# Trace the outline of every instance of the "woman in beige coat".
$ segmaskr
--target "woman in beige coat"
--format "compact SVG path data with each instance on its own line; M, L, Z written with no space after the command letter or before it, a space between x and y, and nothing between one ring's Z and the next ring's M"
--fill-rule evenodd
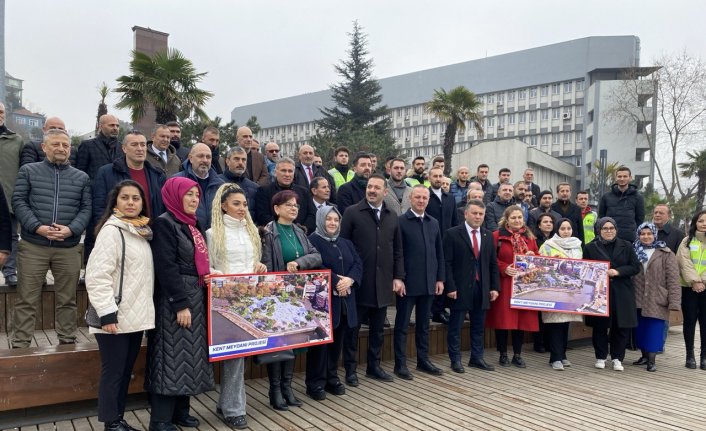
M634 245L635 251L642 266L641 271L633 277L633 283L635 287L635 296L638 313L638 326L636 332L636 343L642 354L632 365L646 365L646 370L652 372L656 371L655 360L657 352L663 349L665 338L664 329L670 310L680 310L681 296L681 291L679 283L679 271L676 257L663 241L658 241L658 231L655 225L651 223L642 223L637 229Z
M154 272L151 249L148 241L152 236L146 209L144 192L137 182L126 179L114 187L109 196L104 214L96 228L96 241L86 267L86 287L91 305L95 308L100 320L101 328L90 328L98 343L101 360L101 372L98 397L98 420L105 424L105 430L116 431L130 431L134 429L123 418L126 397L134 363L139 352L144 331L154 328L153 280Z

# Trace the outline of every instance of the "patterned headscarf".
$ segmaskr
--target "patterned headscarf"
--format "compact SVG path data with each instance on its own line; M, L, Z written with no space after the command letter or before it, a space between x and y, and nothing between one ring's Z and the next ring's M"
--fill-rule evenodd
M635 251L640 262L644 263L649 259L645 250L648 249L662 248L666 247L666 243L663 241L658 241L658 230L656 226L652 223L644 222L637 229L636 234L637 238L633 243ZM650 244L644 244L639 240L640 232L646 228L651 230L654 236L653 242Z
M601 243L605 245L606 244L614 243L617 237L618 227L614 219L610 217L604 217L597 220L594 226L595 238L594 240L598 240ZM615 227L616 231L616 235L613 239L609 241L602 238L601 234L601 230L606 223L611 223Z

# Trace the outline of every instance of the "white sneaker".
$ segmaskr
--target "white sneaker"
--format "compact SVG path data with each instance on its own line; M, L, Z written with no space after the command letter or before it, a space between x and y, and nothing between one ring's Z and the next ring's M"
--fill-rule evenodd
M604 359L597 359L595 363L595 368L600 369L604 369L606 360Z
M563 367L562 361L553 361L551 365L552 369L559 371L563 371L564 369L564 365Z
M613 370L618 371L623 371L624 369L624 368L619 359L614 359L612 360Z
M561 362L564 367L571 367L572 364L571 363L568 359L565 359L561 360Z

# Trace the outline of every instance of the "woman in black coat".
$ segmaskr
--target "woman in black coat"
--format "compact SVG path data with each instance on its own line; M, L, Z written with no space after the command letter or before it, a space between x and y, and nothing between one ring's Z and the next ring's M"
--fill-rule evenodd
M213 368L208 359L206 298L203 278L209 273L209 262L205 239L197 226L196 213L199 202L200 190L197 183L185 177L173 177L166 182L162 190L162 195L167 211L154 221L152 247L156 279L154 294L155 306L155 329L148 333L148 353L145 388L150 393L151 415L149 429L156 431L177 431L175 424L185 427L199 427L199 420L189 414L189 397L214 389Z
M315 346L308 349L306 367L306 380L307 394L315 400L324 400L326 391L334 395L345 395L345 387L341 382L337 374L338 363L342 350L345 349L344 358L344 365L354 360L357 349L357 340L343 339L347 329L357 327L358 323L355 298L352 290L357 288L362 278L362 262L352 242L339 236L341 216L336 207L324 206L317 210L315 232L308 238L321 255L323 268L331 270L331 285L336 287L332 294L331 312L332 310L333 343Z
M609 280L609 317L586 316L585 321L586 325L593 328L592 338L596 359L595 368L604 369L610 346L610 353L614 370L622 372L626 346L630 335L631 329L637 327L638 322L634 287L632 277L640 272L641 265L631 243L617 237L617 225L611 217L603 217L595 223L596 238L585 247L583 258L589 260L610 261L610 268L608 272Z

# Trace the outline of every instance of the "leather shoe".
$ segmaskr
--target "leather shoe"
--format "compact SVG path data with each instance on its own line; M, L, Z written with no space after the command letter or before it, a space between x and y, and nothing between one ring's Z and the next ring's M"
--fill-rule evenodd
M642 356L637 360L632 363L632 365L636 365L636 366L649 364L648 363L648 359L646 357Z
M178 428L173 424L169 422L151 422L150 420L149 427L149 431L178 431Z
M694 357L692 356L687 356L685 364L685 367L691 369L696 369L696 362Z
M311 398L317 401L321 401L326 399L326 394L324 389L320 387L316 387L311 389L309 388L306 389L306 394Z
M226 417L223 421L232 429L243 429L248 427L246 418L243 414L242 416L238 416Z
M451 370L456 373L463 374L461 373L465 373L465 370L460 361L452 361L451 364Z
M473 359L469 361L468 366L472 367L487 371L494 371L495 369L493 365L487 363L484 359L474 360Z
M387 373L381 368L378 365L377 367L371 368L366 371L366 376L380 381L387 382L391 382L394 380L392 376Z
M417 363L416 369L431 375L439 376L443 374L443 371L428 360L422 361Z
M504 367L509 367L510 365L510 361L506 353L501 353L500 356L499 360L499 364Z
M115 420L115 421L108 423L106 423L104 427L104 431L130 431L130 429L129 428L125 426L121 420Z
M198 427L200 425L200 421L195 417L190 415L189 415L179 418L173 418L172 420L173 424L175 424L183 427L194 428Z
M449 321L448 317L445 314L441 313L437 313L432 316L432 322L441 323L447 325L448 325Z
M344 395L346 391L345 386L339 381L338 381L334 384L326 384L324 390L325 388L325 391L337 396L342 395Z
M357 375L357 373L353 372L355 373L347 374L345 380L347 385L352 387L356 387L359 386L359 381Z
M5 281L8 286L12 287L16 287L18 283L18 278L16 274L12 274L5 277Z
M523 358L519 355L513 355L513 357L511 363L517 367L520 368L526 368L526 364Z
M126 420L124 418L120 418L122 419L119 419L120 423L124 426L126 431L140 431L139 429L135 428L128 424Z
M396 367L394 370L394 374L404 380L413 380L413 376L410 372L408 368L406 366L402 366L400 367Z

